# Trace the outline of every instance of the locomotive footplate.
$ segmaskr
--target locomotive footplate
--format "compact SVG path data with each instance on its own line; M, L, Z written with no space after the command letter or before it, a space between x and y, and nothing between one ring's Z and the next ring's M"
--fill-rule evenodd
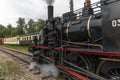
M69 48L63 48L57 47L53 49L57 51L60 50L62 50L71 52L79 54L87 54L94 55L103 56L107 56L120 57L120 53L106 52L101 51L103 50L98 50L92 49L94 50L88 49L83 49ZM40 49L38 48L43 49L49 50L48 49L48 47L46 46L36 46L34 47Z

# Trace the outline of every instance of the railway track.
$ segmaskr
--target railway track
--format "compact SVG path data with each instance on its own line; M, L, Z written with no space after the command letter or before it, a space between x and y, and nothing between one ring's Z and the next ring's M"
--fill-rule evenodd
M31 60L32 59L32 55L26 54L22 52L16 51L11 49L5 48L0 48L0 52L1 51L10 57L20 65L25 67L28 68Z
M12 55L10 56L15 57L20 60L28 64L31 62L29 61L31 57L32 59L32 55L26 54L22 52L16 51L11 49L5 48L0 48L0 52L1 51L7 54L8 55ZM26 60L26 58L27 58L27 59Z
M24 75L31 79L28 80L41 80L40 74L35 74L39 72L35 70L35 71L30 72L28 68L29 68L30 63L32 59L32 55L27 54L23 52L16 51L11 49L5 48L0 48L0 51L4 53L6 55L13 59L19 66L20 64L20 67L24 70L22 71L26 74ZM50 80L51 80L51 79L50 78Z
M32 73L30 75L34 77L35 78L31 80L42 80L40 78L40 74L35 74L38 72L34 71L36 72L32 71L34 72L29 72L28 69L30 63L32 59L32 55L22 52L16 51L11 49L5 48L0 48L0 51L4 53L14 60L15 61L21 66L25 68L28 72L29 73ZM43 79L46 80L54 80L51 78L46 78L48 79ZM64 80L60 78L59 80ZM28 74L28 75L29 75L30 74Z

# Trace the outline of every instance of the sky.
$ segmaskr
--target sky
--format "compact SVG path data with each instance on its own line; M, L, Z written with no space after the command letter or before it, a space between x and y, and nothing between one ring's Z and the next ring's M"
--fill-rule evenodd
M47 19L47 4L42 0L0 0L0 24L4 25L5 26L9 25L7 24L12 24L12 26L16 27L16 23L19 17L25 18L26 22L27 21L30 19L35 19L33 20L42 19ZM53 3L54 7L54 16L57 17L55 16L60 16L64 13L69 11L69 0L55 0L54 5ZM83 7L84 3L85 0L73 0L74 2L74 8L75 10L80 8ZM92 4L93 3L95 2L100 0L91 0Z

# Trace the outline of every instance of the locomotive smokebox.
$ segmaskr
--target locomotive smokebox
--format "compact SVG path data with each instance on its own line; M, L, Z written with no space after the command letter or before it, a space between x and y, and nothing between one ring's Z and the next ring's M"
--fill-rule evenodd
M48 20L52 19L53 17L53 9L54 7L50 5L49 7L48 5Z

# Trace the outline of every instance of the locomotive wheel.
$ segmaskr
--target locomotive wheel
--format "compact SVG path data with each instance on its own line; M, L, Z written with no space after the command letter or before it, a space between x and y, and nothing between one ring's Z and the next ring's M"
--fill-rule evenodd
M67 54L66 59L67 61L73 63L73 64L78 66L82 68L87 70L92 71L92 66L88 58L82 55L72 54L72 53L68 55Z
M87 70L93 72L93 64L95 63L91 63L90 58L91 57L77 54L70 53L68 54L67 54L65 58L66 60L67 61L77 66ZM65 76L65 80L77 80L75 77L65 74L64 78ZM64 65L72 68L75 68L69 65L66 64ZM85 76L84 74L83 76ZM76 68L76 70L77 70L77 69ZM86 77L87 77L87 76L86 75Z
M56 55L57 55L57 52L53 50L47 52L47 57L48 57L54 60Z
M40 64L44 63L42 55L44 55L42 50L38 51L35 51L33 54L33 60L40 63Z
M120 63L118 62L105 61L101 62L101 63L98 68L97 70L97 74L105 78L115 80L120 80Z

